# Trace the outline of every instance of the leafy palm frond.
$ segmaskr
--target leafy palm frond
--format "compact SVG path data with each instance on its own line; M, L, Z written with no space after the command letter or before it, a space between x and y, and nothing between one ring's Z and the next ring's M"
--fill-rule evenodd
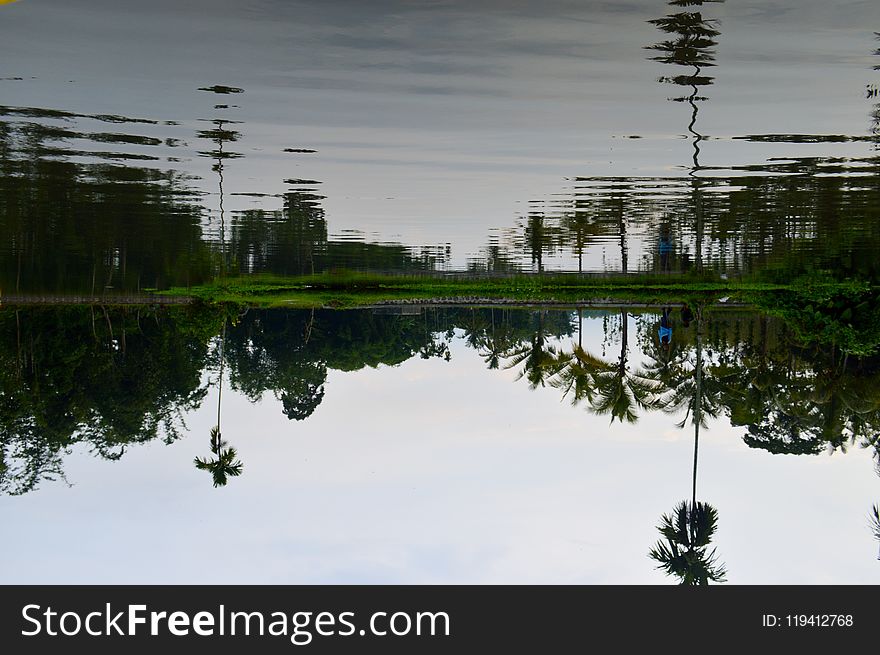
M211 429L210 438L210 448L215 457L211 458L194 458L194 464L197 469L207 471L212 474L214 487L225 486L229 477L235 477L241 475L244 466L237 458L237 453L235 449L227 446L226 442L222 440L219 426L215 426Z
M581 346L573 345L570 353L559 353L555 367L555 375L550 381L551 386L561 390L564 398L571 395L571 403L575 405L584 400L591 404L594 400L600 374L614 370L614 366L584 350Z
M724 582L726 578L726 567L718 562L715 549L709 551L708 547L717 528L717 510L707 503L682 501L676 507L671 514L663 514L658 529L663 537L649 552L649 556L659 563L659 567L667 574L676 576L682 585L704 585L710 582Z

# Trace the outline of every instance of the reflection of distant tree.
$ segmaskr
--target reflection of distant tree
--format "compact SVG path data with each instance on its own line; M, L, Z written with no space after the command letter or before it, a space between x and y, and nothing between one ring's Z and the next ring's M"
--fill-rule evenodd
M290 419L306 421L325 400L327 373L398 364L416 356L449 359L452 340L459 339L491 368L514 367L532 387L549 386L575 403L620 421L633 421L643 412L666 410L694 426L695 445L708 421L727 413L733 426L745 428L745 443L776 453L807 454L857 445L880 453L880 357L848 355L839 348L821 342L807 346L787 322L745 311L702 312L688 328L676 329L669 347L659 345L655 330L630 335L630 311L619 311L608 317L601 358L581 328L575 345L561 347L574 333L578 316L572 311L449 307L423 310L419 315L387 315L364 311L251 310L227 328L223 358L233 387L254 402L270 392ZM102 457L118 458L134 444L161 437L171 441L180 434L183 414L199 406L206 391L201 381L207 367L218 364L207 345L222 331L225 310L200 306L163 311L86 308L0 310L0 484L6 491L28 491L43 479L62 476L61 454L74 444L86 444ZM619 354L605 358L604 349L619 329ZM648 321L635 321L638 331Z
M568 205L564 206L559 233L560 242L571 248L578 258L578 271L583 272L583 254L586 247L597 241L608 241L612 238L616 238L620 256L620 272L625 273L629 272L629 263L628 228L633 208L632 203L632 184L628 179L618 180L614 179L610 189L592 190L588 193L581 193L581 185L575 188L573 201ZM589 180L578 179L579 185ZM593 179L588 181L595 183L601 181ZM602 180L603 185L608 180Z
M844 357L835 356L834 352L825 348L816 349L811 354L793 347L789 356L753 370L743 366L740 386L743 390L739 397L731 397L728 402L732 425L747 425L748 433L744 439L748 445L765 449L773 453L814 454L824 449L845 449L848 444L856 443L866 447L876 448L876 436L880 430L880 395L877 391L878 376L860 367L858 362L843 363Z
M578 272L583 273L583 257L586 247L594 240L607 232L607 226L597 220L596 214L574 202L572 208L564 214L562 221L562 236L578 259Z
M113 160L100 160L100 154L59 147L59 141L94 139L105 136L54 129L32 122L16 123L0 121L0 229L5 247L0 248L0 287L6 293L77 293L94 294L196 284L210 278L210 252L202 241L201 210L194 192L179 173L140 166L137 160L126 161L125 167ZM87 157L87 164L67 159L71 157ZM47 113L33 110L40 119ZM109 159L117 153L104 153Z
M167 443L178 438L185 427L182 416L198 407L207 392L200 379L209 359L207 341L216 332L221 312L202 308L182 308L165 310L93 308L84 306L57 308L21 308L0 310L0 450L4 464L0 477L0 490L10 493L22 493L35 489L42 480L63 478L62 454L80 443L104 459L118 459L134 445L162 437Z
M379 271L407 270L412 271L433 270L449 253L426 248L417 254L400 244L374 243L329 238L326 216L322 203L324 197L304 186L283 195L283 207L279 210L254 209L235 213L232 223L234 257L240 271L248 273L267 272L284 275L296 275L316 273L338 268L349 268Z
M319 337L313 331L313 312L263 312L251 310L230 331L228 353L233 388L240 390L252 401L258 401L266 391L271 391L281 400L285 414L291 419L304 420L316 409L323 399L327 367L319 353L313 351Z
M537 273L543 273L544 269L543 259L545 251L551 250L555 245L557 237L557 230L553 224L549 222L541 210L531 210L529 214L523 232L523 239L531 259L532 265L537 267Z
M292 191L284 195L283 210L271 212L260 210L251 210L237 214L233 226L236 259L243 270L247 272L269 271L279 274L299 274L312 273L317 270L316 259L323 257L327 242L327 227L323 209L320 204L321 197L306 191Z
M271 392L281 401L284 413L289 419L301 421L310 417L323 401L328 370L355 371L368 366L395 365L417 355L448 358L448 346L444 347L445 332L450 323L442 322L443 335L432 329L426 329L426 316L406 316L378 315L368 311L355 311L249 310L230 331L228 353L233 388L240 390L251 400L257 401L267 392ZM464 317L459 314L454 319L461 325Z

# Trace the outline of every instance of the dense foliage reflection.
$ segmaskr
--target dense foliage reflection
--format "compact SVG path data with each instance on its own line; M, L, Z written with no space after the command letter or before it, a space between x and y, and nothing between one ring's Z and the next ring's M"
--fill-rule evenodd
M7 494L33 490L42 479L63 477L62 453L80 443L106 459L120 458L130 446L155 439L176 440L185 432L184 417L201 404L210 386L219 388L228 370L228 385L254 402L271 393L286 418L302 422L317 412L328 392L327 371L351 371L383 365L393 366L415 357L454 362L455 342L476 353L488 370L511 370L525 383L616 421L636 422L646 412L668 413L681 430L692 425L697 443L700 428L722 418L739 429L747 445L774 453L813 455L855 446L880 451L880 356L862 356L822 343L806 344L790 322L751 310L717 309L687 306L650 311L598 310L557 311L504 308L448 308L380 311L234 310L201 307L123 308L94 307L6 308L0 311L2 485ZM218 398L216 436L209 441L213 457L200 463L219 481L240 471L238 457L220 436L221 394ZM591 326L601 326L601 338L591 337ZM696 507L696 479L691 507Z
M184 416L199 406L208 390L202 380L203 371L215 363L210 341L220 329L225 315L221 312L193 309L157 311L145 308L122 310L99 307L4 309L0 312L0 440L2 447L0 489L8 493L21 493L35 488L42 479L63 478L62 456L68 450L81 444L106 459L118 459L133 445L159 438L171 443L185 432Z

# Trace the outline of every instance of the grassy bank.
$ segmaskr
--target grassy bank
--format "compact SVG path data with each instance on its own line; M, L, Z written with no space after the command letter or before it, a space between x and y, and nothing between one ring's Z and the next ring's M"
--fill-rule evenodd
M354 273L326 273L315 275L287 277L249 276L223 278L202 286L171 289L162 293L173 296L190 296L209 303L238 303L256 307L337 308L364 306L392 302L486 302L569 304L627 302L646 304L665 304L678 302L713 301L726 296L730 302L753 302L756 295L786 291L790 285L679 276L615 276L527 275L503 277L435 276L413 276Z

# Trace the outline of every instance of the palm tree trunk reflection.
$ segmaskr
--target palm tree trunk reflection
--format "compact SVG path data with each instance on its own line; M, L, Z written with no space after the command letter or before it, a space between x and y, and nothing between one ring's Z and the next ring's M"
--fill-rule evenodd
M694 377L694 396L692 400L692 420L694 427L692 494L690 501L681 501L670 514L662 515L658 528L663 538L649 551L649 556L659 563L659 568L669 575L676 576L682 585L703 585L712 582L724 582L726 578L726 567L718 562L715 548L709 548L717 528L718 516L717 509L705 502L697 502L697 481L700 427L703 421L703 391L702 309L698 307L695 312L696 338Z
M242 463L237 458L237 451L221 438L221 413L224 363L224 347L226 335L226 325L224 321L219 347L220 369L218 386L217 423L210 431L210 448L213 458L194 458L194 464L197 469L211 472L214 487L226 486L229 477L235 477L241 474L243 467Z

